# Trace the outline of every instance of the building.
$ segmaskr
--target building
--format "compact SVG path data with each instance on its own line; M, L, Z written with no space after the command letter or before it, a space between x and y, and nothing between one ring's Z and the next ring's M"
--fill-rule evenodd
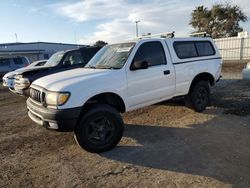
M26 56L30 61L31 62L38 60L47 59L53 54L56 52L64 50L72 49L80 47L82 47L85 45L67 44L61 43L41 42L32 42L28 43L4 43L0 44L0 57L13 56Z

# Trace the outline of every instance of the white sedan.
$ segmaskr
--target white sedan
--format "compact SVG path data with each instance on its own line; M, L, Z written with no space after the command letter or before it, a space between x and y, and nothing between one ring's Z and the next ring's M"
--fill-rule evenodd
M16 70L8 73L4 75L3 79L2 77L3 82L3 86L5 86L9 88L11 90L15 89L14 88L13 84L14 82L14 76L20 71L24 69L25 69L36 66L42 66L48 61L46 60L38 60L40 61L36 61L30 64L29 66L22 68Z
M249 61L245 67L242 72L243 78L244 79L250 79L250 63Z

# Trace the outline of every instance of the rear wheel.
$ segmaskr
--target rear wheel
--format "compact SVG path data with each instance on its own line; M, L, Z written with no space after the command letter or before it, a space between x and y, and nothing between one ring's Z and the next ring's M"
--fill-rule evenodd
M99 104L91 107L85 114L80 121L75 130L75 137L79 145L84 149L90 152L98 153L106 151L111 149L116 146L122 137L124 128L123 121L120 115L117 110L112 107L108 105L103 104Z
M210 92L209 83L206 81L199 81L192 87L189 93L185 98L185 102L186 106L193 108L195 111L200 112L204 111L209 103L210 99Z

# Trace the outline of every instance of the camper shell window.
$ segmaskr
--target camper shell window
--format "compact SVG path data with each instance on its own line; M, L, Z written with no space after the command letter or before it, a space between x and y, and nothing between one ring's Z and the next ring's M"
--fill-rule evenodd
M177 41L179 42L174 42L174 48L177 56L181 59L199 57L215 55L215 51L213 46L210 41Z

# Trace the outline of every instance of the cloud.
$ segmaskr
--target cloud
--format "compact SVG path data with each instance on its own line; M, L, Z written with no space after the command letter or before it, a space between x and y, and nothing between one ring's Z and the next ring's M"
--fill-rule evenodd
M121 17L125 16L125 12L122 10L127 8L125 7L121 7L125 4L123 0L118 0L114 1L110 0L84 0L86 1L82 1L73 3L65 2L59 3L52 5L57 14L71 18L73 21L78 22L82 22L92 20L94 20L111 19L115 17Z
M95 31L86 35L81 37L80 43L93 43L98 40L104 40L108 42L117 42L117 41L130 39L135 37L135 20L140 20L139 27L139 33L160 33L170 31L176 31L176 36L187 36L193 29L189 26L190 14L194 7L201 5L210 6L215 3L222 3L225 1L218 1L214 0L209 2L204 0L202 1L195 0L191 2L183 0L172 0L168 1L152 0L137 1L121 0L84 0L86 1L74 2L64 2L52 5L55 12L59 15L70 18L75 23L97 21L100 23L95 26ZM248 4L248 0L240 0L231 2L245 8L244 11L250 17L250 8L246 8ZM246 28L250 28L248 24Z
M79 43L86 44L91 44L98 40L102 40L106 41L110 43L111 42L125 40L134 38L134 34L130 31L133 31L134 30L134 26L132 22L126 19L115 19L111 21L106 23L101 24L97 26L97 31L96 31L92 34L84 36L80 39Z

